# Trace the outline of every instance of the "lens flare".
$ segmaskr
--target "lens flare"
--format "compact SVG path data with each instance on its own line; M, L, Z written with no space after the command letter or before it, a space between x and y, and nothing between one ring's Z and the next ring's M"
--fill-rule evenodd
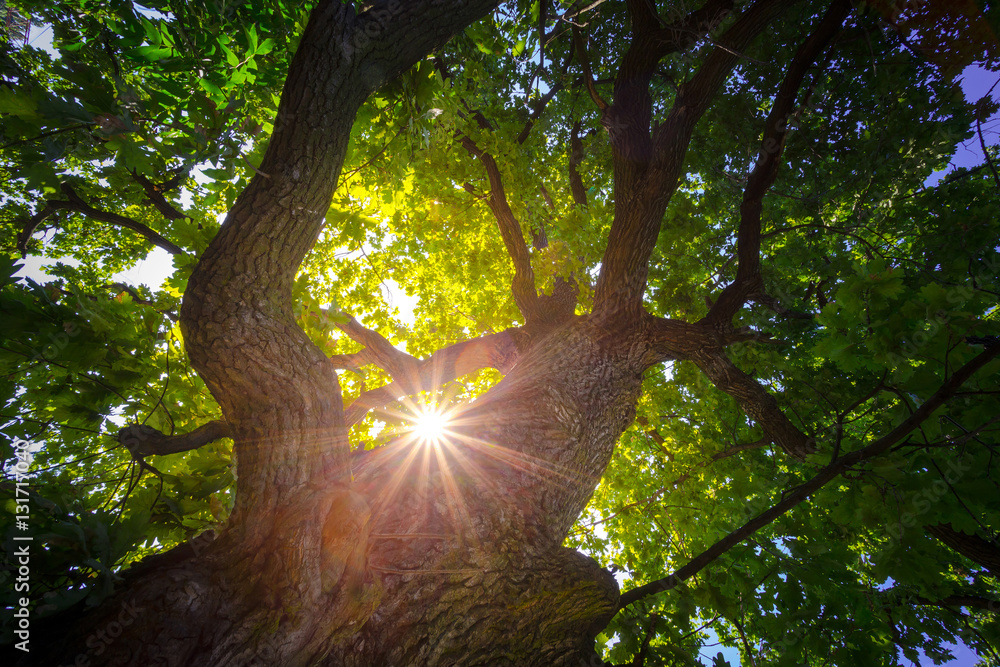
M445 415L438 411L430 408L428 408L420 412L414 421L412 431L417 440L423 443L430 444L439 444L444 440L449 421Z

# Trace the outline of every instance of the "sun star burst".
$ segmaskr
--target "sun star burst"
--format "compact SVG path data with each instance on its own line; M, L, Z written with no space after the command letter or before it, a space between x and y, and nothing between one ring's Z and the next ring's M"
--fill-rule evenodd
M414 435L419 442L436 445L441 443L444 440L449 421L447 417L441 412L432 408L426 408L420 412L414 420L412 429Z

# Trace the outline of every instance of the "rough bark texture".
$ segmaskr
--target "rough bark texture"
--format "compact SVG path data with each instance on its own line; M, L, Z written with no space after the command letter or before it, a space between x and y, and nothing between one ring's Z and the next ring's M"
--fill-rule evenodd
M231 437L232 433L227 423L219 420L213 420L190 432L183 434L167 435L146 425L132 425L120 430L117 437L119 442L126 447L135 458L155 455L164 455L192 450L219 439Z
M590 496L611 455L614 442L632 420L644 365L645 342L637 335L627 345L599 322L582 319L556 330L532 346L503 381L456 418L449 444L434 450L415 443L403 443L366 455L355 468L359 486L373 506L371 567L384 581L383 602L359 634L333 652L327 664L368 665L462 664L477 665L571 665L594 656L592 637L609 621L619 597L614 579L589 559L560 545Z
M296 325L291 312L291 286L297 267L320 231L339 173L356 111L369 94L491 9L495 1L372 3L356 16L351 6L322 0L314 9L287 77L273 136L256 177L242 193L190 279L180 314L187 352L221 406L233 436L238 479L236 505L227 529L195 556L174 555L132 577L131 586L78 624L64 643L53 647L53 665L81 653L109 664L312 665L365 621L379 600L379 586L365 567L370 511L366 498L352 489L344 413L334 368ZM118 618L123 603L139 609L127 633L96 657L86 641Z

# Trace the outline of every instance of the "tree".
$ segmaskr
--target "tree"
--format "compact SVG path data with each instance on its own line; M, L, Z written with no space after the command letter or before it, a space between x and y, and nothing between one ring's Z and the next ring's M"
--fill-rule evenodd
M279 3L22 3L21 10L52 25L58 57L30 48L3 55L4 238L12 277L17 253L79 260L50 267L52 282L6 279L2 295L7 494L5 631L13 655L50 664L693 665L710 629L750 664L894 665L961 640L997 664L998 485L993 463L998 413L998 176L982 125L996 105L965 103L952 79L970 61L993 63L991 9L970 2L918 4L709 0L695 8L682 3L413 2L319 3L311 10ZM173 256L175 273L158 291L124 284L114 277L156 246ZM976 126L987 162L927 184ZM442 443L412 437L414 415L438 409L450 420ZM418 299L411 326L392 313L380 286L390 280ZM27 605L16 587L20 553L31 560ZM21 607L29 610L31 631L18 635Z

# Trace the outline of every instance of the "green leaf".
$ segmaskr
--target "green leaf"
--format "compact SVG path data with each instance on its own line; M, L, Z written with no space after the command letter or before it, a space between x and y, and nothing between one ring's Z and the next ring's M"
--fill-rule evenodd
M232 179L232 175L229 171L222 169L202 168L200 171L206 176L214 180L221 181L228 181Z
M5 86L0 88L0 113L10 114L16 116L29 120L37 117L36 109L38 104L30 97L23 94L19 94L13 89Z
M271 38L265 38L255 50L255 55L265 55L271 52L275 45L275 41Z
M234 67L238 66L240 62L239 58L236 55L233 51L224 45L220 44L220 46L224 53L228 64Z
M218 86L211 82L204 79L199 79L198 83L209 95L212 99L218 102L226 100L226 96Z

